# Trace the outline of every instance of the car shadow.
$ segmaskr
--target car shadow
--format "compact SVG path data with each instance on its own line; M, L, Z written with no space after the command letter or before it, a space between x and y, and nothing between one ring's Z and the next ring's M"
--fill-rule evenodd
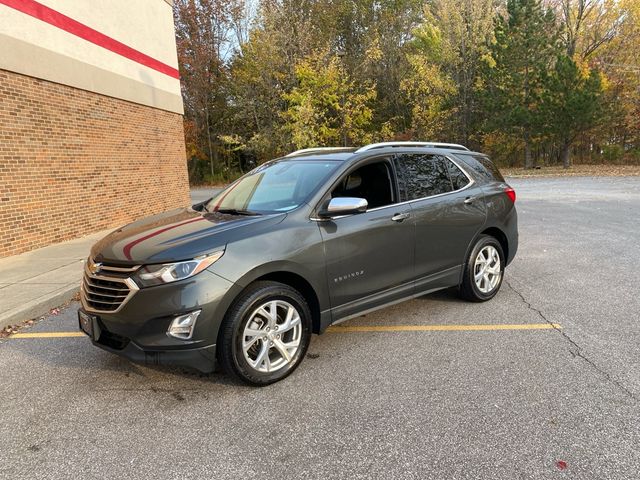
M221 391L217 387L224 389L231 387L236 391L240 388L252 388L245 384L221 372L219 368L211 373L204 373L185 367L139 364L93 346L87 338L73 337L74 338L34 339L4 339L0 345L0 351L4 356L20 358L20 362L32 369L43 372L47 375L61 375L78 379L88 391L122 390L127 391L145 391L171 393L186 391L197 391L213 393Z
M457 287L451 287L446 289L445 289L423 295L415 298L416 300L425 301L435 301L455 303L468 303L462 299L458 295L458 291Z

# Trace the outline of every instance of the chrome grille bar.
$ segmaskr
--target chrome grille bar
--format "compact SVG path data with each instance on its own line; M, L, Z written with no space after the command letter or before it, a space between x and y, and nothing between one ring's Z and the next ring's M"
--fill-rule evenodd
M139 269L141 265L138 265L130 267L119 267L106 265L102 264L101 266L101 270L114 272L125 273L133 272Z
M116 267L101 265L99 271L93 274L90 270L87 262L85 267L83 280L81 284L81 301L84 308L87 312L104 313L117 313L123 306L139 289L135 283L131 278L109 275L102 272L112 272L116 275L135 271L141 266L127 267Z

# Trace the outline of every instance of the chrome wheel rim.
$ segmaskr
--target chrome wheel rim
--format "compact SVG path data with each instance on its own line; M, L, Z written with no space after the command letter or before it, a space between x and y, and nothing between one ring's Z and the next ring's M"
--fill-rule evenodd
M487 294L492 292L496 287L500 281L502 275L500 259L500 255L495 247L489 245L482 248L475 259L474 270L474 279L477 287L482 293Z
M296 308L288 302L281 300L271 300L261 305L252 312L245 326L242 336L242 348L245 359L254 370L265 373L270 373L281 369L290 364L299 349L302 332L302 327L300 315Z

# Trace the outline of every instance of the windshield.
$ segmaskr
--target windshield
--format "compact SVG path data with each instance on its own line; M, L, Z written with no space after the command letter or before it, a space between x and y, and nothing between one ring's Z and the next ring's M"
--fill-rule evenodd
M208 201L206 209L211 212L217 211L233 213L258 214L284 212L294 209L306 201L309 197L340 163L336 161L320 161L306 160L302 161L288 160L266 164L257 168L232 184Z

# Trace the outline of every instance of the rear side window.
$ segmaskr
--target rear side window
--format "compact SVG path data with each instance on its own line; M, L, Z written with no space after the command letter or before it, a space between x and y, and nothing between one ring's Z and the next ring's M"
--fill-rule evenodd
M401 199L406 200L411 200L428 197L452 191L453 187L449 175L447 163L447 159L439 155L419 154L403 154L395 157L394 161L399 174L398 176Z
M494 181L501 182L505 182L504 178L498 169L488 157L480 155L475 155L457 154L458 158L464 161L473 171L479 175L482 180L490 182Z

